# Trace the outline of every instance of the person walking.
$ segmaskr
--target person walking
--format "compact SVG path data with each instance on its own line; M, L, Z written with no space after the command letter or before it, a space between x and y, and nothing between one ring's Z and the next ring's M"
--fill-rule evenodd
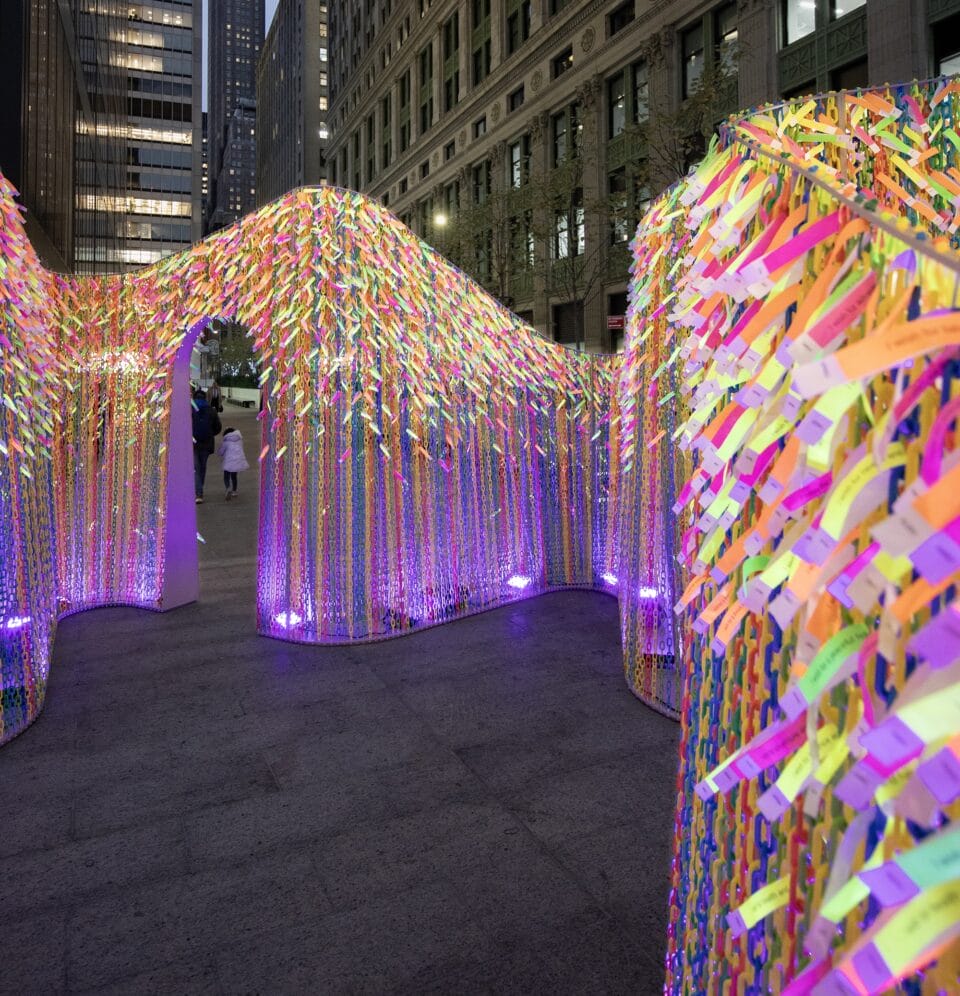
M208 458L215 450L215 436L221 432L222 427L217 411L207 403L205 392L199 386L194 393L192 405L192 421L195 479L195 500L197 504L204 503L203 492Z
M213 380L207 390L206 399L209 405L217 412L223 412L222 392L216 380Z
M239 430L229 426L224 433L218 452L222 459L225 490L225 499L228 501L237 495L238 473L250 468L244 453L242 436Z

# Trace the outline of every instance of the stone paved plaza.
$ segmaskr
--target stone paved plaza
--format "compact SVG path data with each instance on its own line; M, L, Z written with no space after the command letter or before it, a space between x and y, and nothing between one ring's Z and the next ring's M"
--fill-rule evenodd
M197 523L202 536L200 602L163 615L116 607L81 614L60 623L47 705L34 726L0 750L0 905L5 913L0 992L22 994L95 991L117 993L655 993L662 992L678 726L641 705L628 691L622 676L617 602L605 594L574 591L550 594L396 640L341 649L298 646L256 636L254 612L257 503L255 472L241 474L239 501L224 503L218 459L213 458ZM249 458L258 451L255 417L227 406L223 423L242 429Z

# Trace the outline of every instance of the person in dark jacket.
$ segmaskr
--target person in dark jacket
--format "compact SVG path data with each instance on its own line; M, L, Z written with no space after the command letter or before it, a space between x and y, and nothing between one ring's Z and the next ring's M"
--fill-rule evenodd
M195 500L197 504L202 503L207 461L215 449L215 436L221 432L222 426L216 410L208 404L203 390L199 388L194 393L192 405L192 422L195 480Z
M214 380L210 385L206 394L206 398L209 405L218 412L223 412L222 393L218 383Z

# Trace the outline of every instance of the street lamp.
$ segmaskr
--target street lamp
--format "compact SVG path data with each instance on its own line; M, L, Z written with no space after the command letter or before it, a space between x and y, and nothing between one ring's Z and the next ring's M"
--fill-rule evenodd
M435 225L440 228L446 227L447 221L447 216L441 212L437 212L434 216L433 220Z

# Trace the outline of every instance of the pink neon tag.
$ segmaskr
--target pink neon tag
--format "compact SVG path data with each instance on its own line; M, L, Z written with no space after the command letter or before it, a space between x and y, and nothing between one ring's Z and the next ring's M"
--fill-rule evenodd
M937 415L924 446L921 467L921 475L925 483L930 486L940 479L943 453L946 434L949 427L960 414L960 397L953 399L945 405Z
M825 315L805 333L821 348L825 347L842 332L860 317L876 284L876 274L871 269L866 276L862 279Z
M761 743L754 742L736 763L744 772L747 777L755 777L768 767L783 759L801 746L806 738L805 717L799 717L787 723L780 721L773 725L778 727L775 733Z
M813 247L836 233L840 230L840 212L834 212L802 230L800 234L747 268L751 272L745 274L750 280L755 272L759 274L758 279L771 274L804 255Z
M809 966L788 985L782 992L782 996L810 996L816 984L825 978L832 968L829 958L817 961Z
M850 981L848 977L838 970L833 970L813 990L812 996L862 996L862 990L858 988Z
M833 476L831 472L827 473L815 478L804 486L792 492L784 499L783 506L789 512L793 512L826 493L832 484Z

